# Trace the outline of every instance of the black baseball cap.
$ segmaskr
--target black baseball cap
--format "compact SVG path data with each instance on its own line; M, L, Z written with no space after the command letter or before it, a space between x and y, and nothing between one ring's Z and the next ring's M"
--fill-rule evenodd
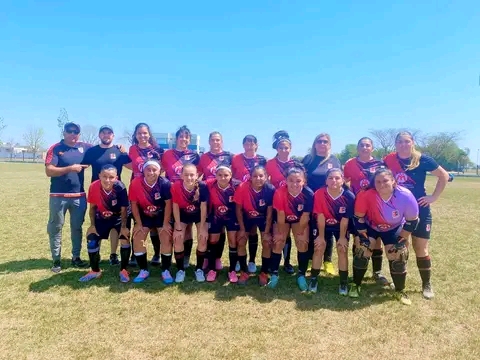
M112 132L113 134L114 132L113 128L109 125L102 125L99 130L99 133L103 131L104 130L108 130Z
M76 123L72 122L68 122L64 124L64 131L68 131L67 130L73 127L76 127L78 130L79 133L81 130L80 125Z

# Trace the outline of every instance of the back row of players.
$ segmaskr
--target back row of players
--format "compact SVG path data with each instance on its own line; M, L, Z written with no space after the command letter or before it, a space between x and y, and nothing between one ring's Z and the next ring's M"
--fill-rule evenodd
M317 292L321 266L328 273L334 272L331 260L334 238L337 246L340 281L339 294L359 297L361 284L371 256L375 279L386 286L389 282L381 272L383 255L382 242L387 253L393 284L402 303L411 303L404 291L408 253L408 239L411 234L421 277L424 298L433 298L433 291L430 282L431 262L428 251L432 220L429 205L439 197L448 180L448 174L431 158L416 151L412 135L407 132L398 133L396 140L396 151L381 160L372 157L373 141L367 137L358 141L358 156L347 161L342 172L339 160L330 153L331 141L329 134L320 134L314 140L311 152L300 163L289 158L292 145L287 132L280 131L273 135L273 147L278 153L271 161L256 153L258 146L256 136L248 135L243 140L244 153L236 155L224 151L221 134L215 131L209 135L210 151L201 155L188 149L191 133L187 127L181 127L176 134L176 148L164 151L157 145L148 125L142 122L136 126L129 153L133 173L128 196L124 185L116 179L122 167L105 165L100 172L100 180L92 183L88 195L91 225L87 233L88 249L92 270L80 280L87 281L102 276L98 265L100 240L106 238L113 227L121 234L121 281L129 282L128 264L130 251L127 209L130 201L133 220L133 253L141 272L132 281L141 282L150 276L146 252L146 238L150 231L155 253L152 263L161 261L162 279L167 284L174 282L170 271L173 251L177 269L175 281L183 283L192 248L192 224L197 228L197 241L195 277L197 281L215 281L218 270L223 267L220 260L227 238L229 249L229 263L228 278L230 282L245 284L256 270L255 262L258 244L257 230L261 233L262 255L259 283L274 288L279 280L279 266L284 252L286 272L294 272L289 262L292 233L298 253L297 283L301 291ZM348 290L348 241L350 233L354 235L353 283ZM426 196L425 183L427 171L438 177L437 185L432 195ZM305 276L309 260L313 260L309 282ZM250 258L247 264L247 242ZM104 131L114 133L108 126Z

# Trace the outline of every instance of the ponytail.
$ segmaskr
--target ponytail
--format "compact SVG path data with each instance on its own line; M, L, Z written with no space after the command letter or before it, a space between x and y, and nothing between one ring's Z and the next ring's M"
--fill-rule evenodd
M193 202L195 202L199 201L200 197L199 183L198 179L195 180L194 189L194 193Z

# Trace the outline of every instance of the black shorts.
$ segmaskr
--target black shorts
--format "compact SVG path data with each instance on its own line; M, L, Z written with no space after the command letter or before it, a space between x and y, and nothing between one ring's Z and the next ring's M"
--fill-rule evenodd
M185 212L180 210L180 219L181 223L188 224L195 224L200 222L201 220L201 216L200 212L190 213Z
M101 218L96 218L95 221L95 227L99 236L99 239L108 239L111 230L114 229L119 233L120 233L121 225L121 218L116 216L112 216L112 217L107 219Z
M227 231L238 231L239 229L239 225L236 221L236 219L214 219L210 219L208 223L208 230L209 234L220 234L222 231L224 227L225 227Z
M358 232L354 224L353 218L350 218L349 220L348 229L348 233L354 235L352 236L356 237L358 236Z
M244 223L246 231L247 232L248 232L254 227L258 227L259 231L263 233L265 231L266 225L266 219L264 218L252 219L245 217L244 218Z
M371 238L375 239L381 238L383 244L386 245L393 245L398 243L397 238L400 232L402 227L400 226L399 226L395 228L384 232L380 232L373 229L367 226L367 235Z
M340 236L340 231L339 229L331 228L325 228L324 237L325 241L326 240L333 238L337 241L339 240ZM314 229L314 231L311 231L310 242L314 243L314 241L318 236L318 229ZM347 231L347 242L349 239L349 234Z
M158 228L162 228L163 226L164 214L163 212L155 216L148 216L142 213L141 215L140 215L143 227L151 229Z
M412 232L412 236L418 237L419 238L430 239L431 230L432 224L432 217L430 208L429 206L427 207L419 207L419 222L416 229Z

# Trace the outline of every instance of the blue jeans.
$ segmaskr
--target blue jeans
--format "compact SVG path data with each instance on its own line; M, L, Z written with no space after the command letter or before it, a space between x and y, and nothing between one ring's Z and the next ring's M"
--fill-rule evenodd
M62 231L65 220L65 215L68 209L70 216L70 220L72 247L72 257L75 258L80 257L80 255L82 244L82 227L84 220L87 207L86 196L75 198L50 197L49 204L49 218L47 226L47 231L49 236L50 246L53 261L59 261L61 257Z

